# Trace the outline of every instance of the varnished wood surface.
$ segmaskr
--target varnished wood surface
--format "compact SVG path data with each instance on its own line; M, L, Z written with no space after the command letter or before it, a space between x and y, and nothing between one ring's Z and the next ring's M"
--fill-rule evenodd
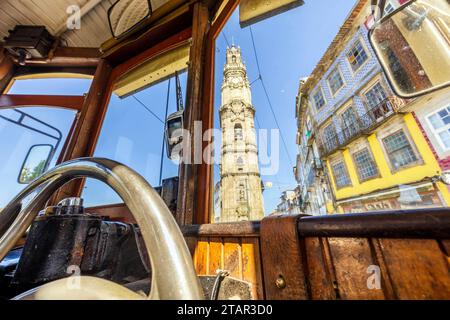
M192 33L192 44L190 54L190 64L188 70L188 81L186 93L186 99L187 103L184 120L185 128L189 132L194 132L195 122L203 120L201 110L203 98L202 92L205 67L204 63L207 50L207 36L210 25L209 17L210 13L207 6L200 2L194 4L193 12ZM177 219L180 225L186 225L206 222L207 221L196 216L196 213L201 213L205 212L204 206L209 207L210 199L210 185L206 183L207 177L201 175L199 171L199 165L188 164L186 163L180 166L180 178L177 213ZM203 155L203 150L196 150L199 148L195 139L191 139L190 154L185 156L190 157L192 163L197 163L203 159L196 159L198 154Z
M301 249L301 240L298 236L297 225L300 216L277 216L264 219L261 226L261 246L262 264L264 272L264 282L266 298L270 300L285 300L287 299L304 300L308 299L308 293L303 260L304 253ZM281 286L277 281L283 281L285 284Z
M198 275L205 275L216 276L218 270L225 270L230 272L230 276L250 283L252 286L252 295L255 300L264 299L264 293L262 275L262 271L259 239L256 237L252 238L226 237L228 238L218 237L206 237L196 238L188 237L187 242L193 254L193 260Z
M376 212L370 212L359 214L333 215L323 216L314 216L302 217L298 223L299 235L302 237L317 236L328 237L372 237L395 238L450 238L450 210L447 208L434 208L430 209L421 209L396 211Z
M361 300L424 299L450 299L450 277L449 273L450 259L450 239L404 239L384 237L325 237L315 236L301 237L297 228L304 217L297 216L270 217L260 222L182 226L182 230L191 253L198 275L215 275L218 269L229 271L233 277L249 282L253 287L253 298L258 299ZM118 206L89 209L99 213L119 217L124 209ZM368 286L372 283L375 268L379 272L379 287ZM281 274L286 282L286 288L277 288L276 281Z
M5 94L0 96L0 109L14 108L27 106L32 107L53 107L69 109L73 110L80 111L84 102L85 98L84 96L72 96L50 95L13 95Z

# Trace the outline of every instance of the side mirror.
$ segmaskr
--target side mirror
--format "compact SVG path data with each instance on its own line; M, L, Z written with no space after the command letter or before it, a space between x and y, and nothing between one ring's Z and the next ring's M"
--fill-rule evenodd
M31 147L23 163L18 180L19 184L28 184L33 181L41 175L46 171L53 156L54 152L54 147L51 145L36 145Z
M122 38L137 29L152 13L152 9L150 0L118 0L108 11L108 18L112 36L117 39Z
M178 148L183 142L184 117L184 109L169 116L166 121L166 134L167 154L168 158L172 160L179 160L180 156L180 148Z
M372 29L369 34L371 44L396 94L403 98L415 98L450 85L450 3L446 0L412 0L379 21Z

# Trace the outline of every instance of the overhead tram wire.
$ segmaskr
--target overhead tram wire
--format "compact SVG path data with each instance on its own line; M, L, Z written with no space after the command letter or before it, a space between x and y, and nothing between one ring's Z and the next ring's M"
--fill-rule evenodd
M154 117L160 122L164 125L165 125L165 121L164 121L157 115L148 107L139 99L134 95L131 96L143 107Z
M166 131L164 130L162 145L161 156L159 180L159 186L163 187L162 186L162 184L164 165L164 156L166 137ZM168 115L170 100L171 83L171 79L169 79L168 84L167 96L166 105L165 117L167 120ZM176 72L176 81L178 85L179 77L178 79L178 75Z
M294 164L290 155L286 140L280 126L277 118L267 89L263 79L261 70L257 51L254 39L253 30L252 32L252 28L250 25L250 32L252 43L253 48L255 56L256 62L257 67L259 75L259 79L255 81L260 80L261 83L264 91L273 117L280 133L280 134L286 154L290 163L293 168Z

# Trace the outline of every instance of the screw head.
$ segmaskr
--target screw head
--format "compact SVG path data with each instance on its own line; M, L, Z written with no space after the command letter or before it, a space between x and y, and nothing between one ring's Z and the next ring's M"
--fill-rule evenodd
M282 289L286 288L286 282L283 276L281 275L277 278L276 283L277 288Z

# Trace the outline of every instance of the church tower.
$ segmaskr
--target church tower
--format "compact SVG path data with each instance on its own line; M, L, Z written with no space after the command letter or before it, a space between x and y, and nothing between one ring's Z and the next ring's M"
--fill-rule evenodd
M264 219L264 210L262 192L262 186L259 168L255 126L254 121L256 111L252 104L251 88L247 75L246 67L242 61L241 50L233 45L232 47L227 49L227 59L224 71L224 78L222 86L222 105L220 109L220 116L222 132L221 177L221 201L222 201L220 222L254 221Z

